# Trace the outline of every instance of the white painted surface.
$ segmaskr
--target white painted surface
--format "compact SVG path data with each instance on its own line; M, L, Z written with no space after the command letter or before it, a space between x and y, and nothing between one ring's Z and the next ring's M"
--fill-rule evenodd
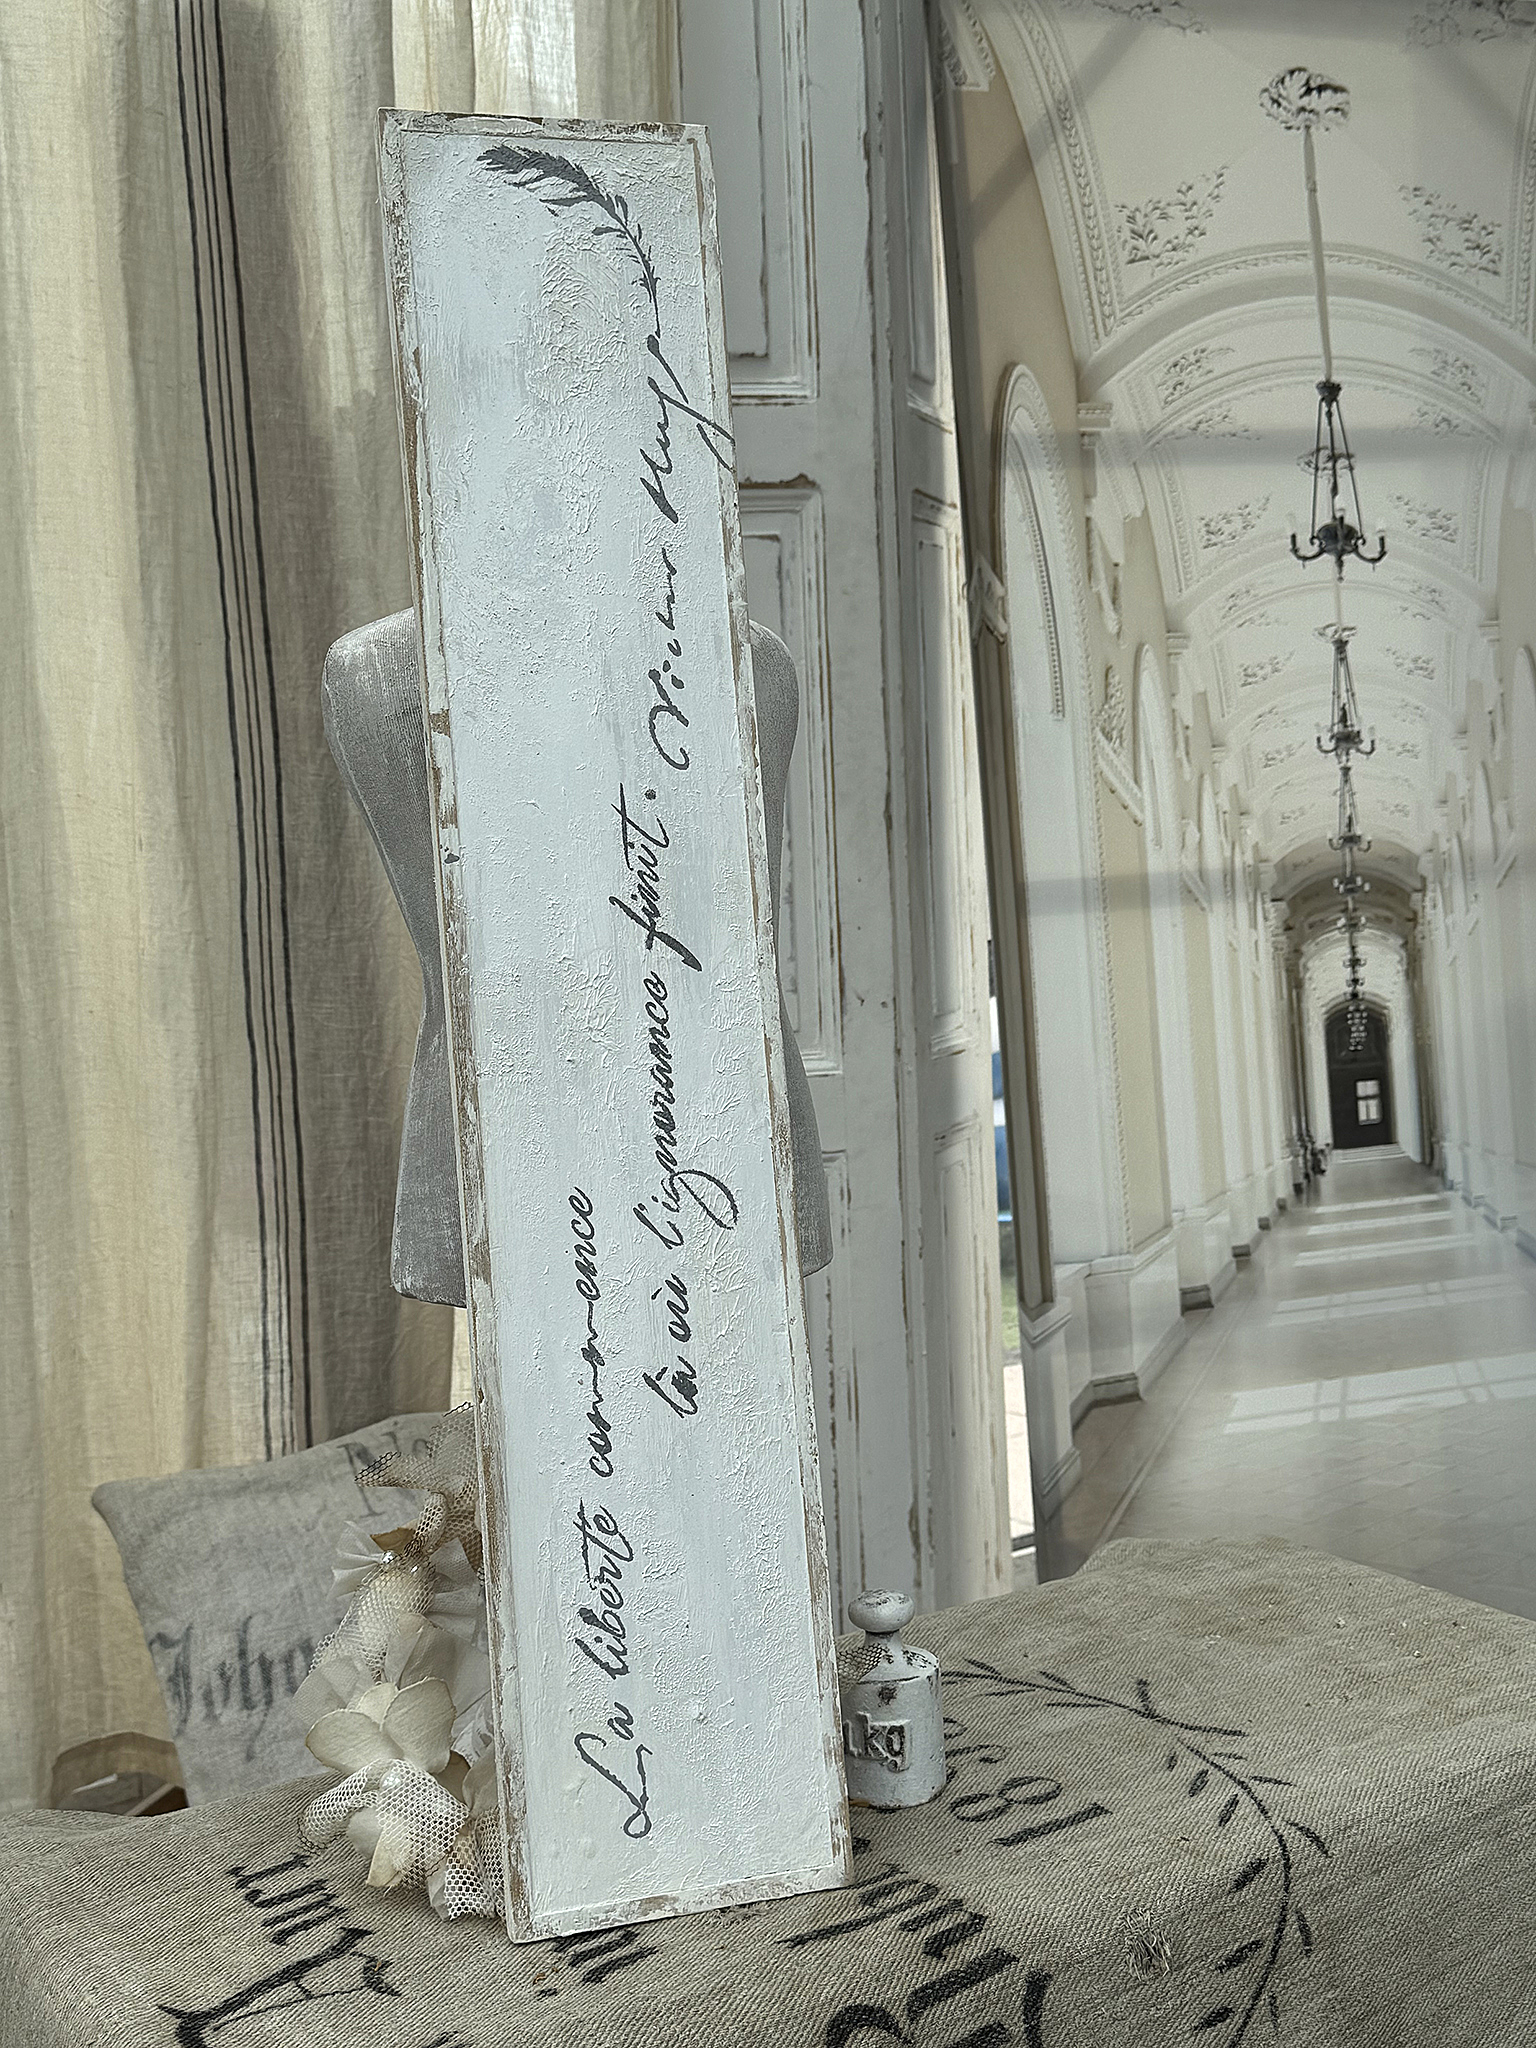
M381 155L410 501L414 512L491 1578L511 1929L520 1939L841 1882L848 1852L810 1378L793 1236L789 1136L769 914L709 158L701 131L601 131L557 124L386 115Z
M900 238L886 226L894 258L884 314L893 340L889 363L897 505L895 578L887 587L887 632L900 649L902 683L901 779L891 820L901 834L896 955L912 993L901 1035L902 1085L920 1229L906 1219L904 1288L920 1312L926 1385L917 1420L927 1462L926 1522L937 1568L932 1586L937 1600L973 1600L1014 1587L1008 1512L986 938L988 924L981 787L968 613L927 25L921 8L885 9L873 87L892 114L875 192L877 222L902 221Z
M1053 1267L1054 1301L1069 1311L1065 1328L1070 1414L1074 1422L1092 1401L1093 1362L1089 1331L1087 1285L1090 1268L1086 1263L1078 1262Z
M806 1290L835 1607L872 1582L911 1589L920 1609L1010 1587L986 1009L985 883L940 252L933 212L934 146L924 78L922 9L873 9L840 0L680 0L680 108L715 136L732 406L751 616L785 638L802 679L802 721L788 794L780 928L780 963L822 1135L837 1253Z

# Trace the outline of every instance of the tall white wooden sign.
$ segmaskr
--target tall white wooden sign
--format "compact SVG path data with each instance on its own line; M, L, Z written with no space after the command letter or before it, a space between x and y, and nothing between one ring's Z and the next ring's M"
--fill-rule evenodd
M385 114L381 174L424 667L487 1537L509 1930L525 1938L835 1885L850 1869L826 1564L790 1184L790 1148L727 390L712 174L703 132Z

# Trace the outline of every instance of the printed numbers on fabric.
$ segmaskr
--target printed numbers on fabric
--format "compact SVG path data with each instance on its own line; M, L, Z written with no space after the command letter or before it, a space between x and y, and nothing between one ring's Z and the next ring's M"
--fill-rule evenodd
M950 1802L950 1811L961 1821L982 1826L1000 1820L1008 1813L1047 1806L1062 1796L1064 1787L1056 1780L1035 1775L1017 1775L1004 1781L992 1792L979 1791L966 1793ZM1109 1809L1097 1801L1069 1813L1057 1815L990 1838L995 1846L1016 1846L1109 1815Z

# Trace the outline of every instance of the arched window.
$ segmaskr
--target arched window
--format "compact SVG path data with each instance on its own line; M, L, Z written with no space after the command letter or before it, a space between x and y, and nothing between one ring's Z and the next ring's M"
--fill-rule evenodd
M1091 667L1077 517L1062 455L1043 394L1029 371L1015 369L1005 395L1000 519L1009 619L1008 652L1019 779L1042 1133L1053 1258L1060 1264L1092 1260L1118 1248L1112 1063L1107 1042L1108 983L1091 798L1092 749L1088 721Z
M1505 948L1509 1054L1515 1075L1522 1078L1514 1090L1515 1148L1524 1181L1536 1167L1536 668L1530 651L1522 646L1516 654L1510 720L1512 816L1516 868L1502 888L1514 891L1505 934L1513 939ZM1524 1212L1532 1206L1529 1194L1516 1205Z
M1496 841L1491 788L1486 764L1481 764L1474 779L1472 810L1473 877L1479 918L1470 939L1473 1003L1477 1018L1479 1083L1484 1149L1482 1179L1475 1190L1495 1216L1513 1214L1513 1112L1506 1006L1507 996Z
M1137 776L1143 793L1159 1057L1163 1092L1165 1144L1170 1202L1176 1220L1202 1200L1198 1113L1196 1104L1181 859L1181 821L1177 803L1169 703L1154 651L1143 647L1136 663Z
M1231 878L1225 839L1210 782L1202 776L1200 787L1200 844L1202 880L1207 900L1207 922L1216 1060L1216 1080L1227 1190L1232 1206L1233 1245L1249 1245L1257 1235L1257 1210L1245 1148L1240 1093L1238 1026L1234 1001L1233 949L1229 943Z

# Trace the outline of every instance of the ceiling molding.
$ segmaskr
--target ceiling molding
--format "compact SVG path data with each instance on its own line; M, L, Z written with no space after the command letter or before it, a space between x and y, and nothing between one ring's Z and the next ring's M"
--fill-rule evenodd
M1347 619L1361 629L1354 666L1365 719L1382 743L1362 774L1362 795L1385 869L1410 872L1431 830L1435 782L1468 783L1452 734L1467 723L1470 682L1491 668L1481 628L1495 599L1501 507L1536 500L1536 36L1513 39L1468 105L1465 65L1415 43L1405 14L1337 24L1322 0L1298 0L1282 21L1266 10L1191 6L1176 25L1155 0L971 0L1029 139L1075 355L1092 559L1104 557L1096 588L1121 620L1112 564L1124 562L1126 520L1147 516L1177 650L1171 666L1176 741L1189 748L1195 695L1205 694L1224 803L1235 789L1290 888L1318 867L1337 785L1306 745L1327 715L1330 664L1312 636L1329 603L1325 562L1309 576L1289 556L1291 522L1306 514L1319 359L1311 254L1303 239L1302 146L1264 118L1258 86L1310 55L1353 95L1350 123L1318 142L1335 363L1358 456L1366 522L1387 528L1389 557L1379 573L1350 570ZM1406 93L1415 111L1410 133L1399 117Z
M1203 233L1186 240L1179 262L1130 257L1117 226L1144 195L1113 196L1095 146L1093 119L1083 99L1067 36L1082 41L1083 18L1050 0L973 0L988 31L1028 136L1049 136L1053 147L1036 151L1041 191L1063 284L1075 351L1090 391L1122 374L1128 362L1207 311L1228 311L1279 295L1306 299L1311 293L1310 251L1294 234L1224 254L1198 255ZM1337 231L1329 243L1331 301L1378 300L1421 315L1424 296L1437 306L1436 323L1505 357L1518 374L1529 376L1536 367L1532 346L1533 236L1536 232L1536 158L1523 147L1512 152L1501 230L1509 260L1498 269L1499 297L1464 282L1414 217L1405 193L1429 193L1421 182L1398 188L1405 238L1411 229L1424 253L1416 260L1359 244ZM1194 160L1181 150L1174 193L1158 195L1177 225L1225 166ZM1510 125L1526 137L1531 129L1529 65L1527 83ZM1457 218L1468 212L1453 196L1457 167L1452 161L1441 184ZM1269 137L1256 95L1250 150ZM1202 54L1191 37L1179 54L1192 79ZM1281 29L1274 35L1277 61L1294 44L1294 30ZM1133 62L1137 47L1134 38L1115 50L1115 62ZM1204 128L1170 109L1182 137ZM1433 81L1434 52L1425 53L1426 88ZM1173 202L1192 187L1182 213ZM1134 269L1136 290L1124 279Z
M970 0L937 0L937 42L940 61L946 83L957 91L988 91L995 74L995 61L984 29Z
M1164 302L1098 348L1082 368L1084 389L1094 393L1114 386L1139 363L1164 352L1193 327L1229 321L1235 313L1315 306L1308 253L1304 244L1256 249L1251 256L1180 274L1181 297L1175 294L1172 279ZM1536 347L1518 334L1481 316L1475 303L1464 304L1433 290L1430 278L1355 252L1354 258L1329 246L1329 308L1358 315L1392 315L1435 328L1457 345L1492 357L1510 376L1527 381L1536 375Z

